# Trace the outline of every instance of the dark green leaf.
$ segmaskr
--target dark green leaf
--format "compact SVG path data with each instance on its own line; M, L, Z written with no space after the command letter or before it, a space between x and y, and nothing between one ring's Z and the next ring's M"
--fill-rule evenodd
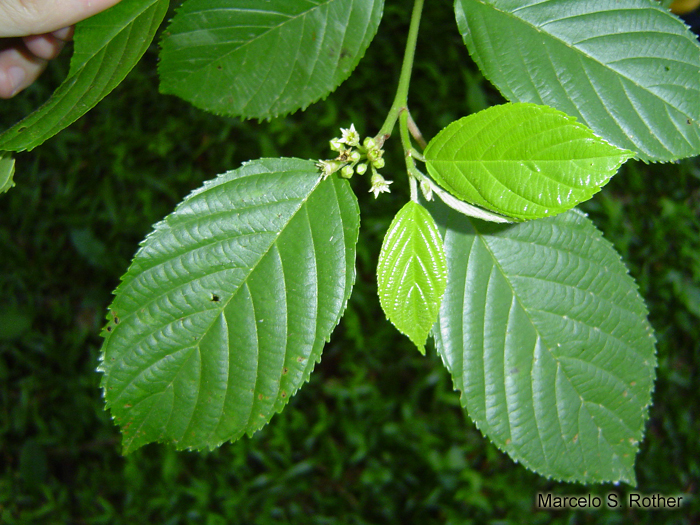
M462 392L461 402L482 432L514 459L542 475L568 481L591 482L618 481L635 482L634 462L648 413L656 363L653 333L646 319L646 308L617 253L582 213L573 210L554 217L504 227L465 217L438 204L430 204L443 235L448 268L448 286L442 302L439 319L433 330L441 357L453 378L455 388Z
M77 24L74 37L75 47L68 76L46 103L21 121L0 135L0 150L20 151L33 149L77 120L91 109L106 96L124 79L148 48L168 8L169 0L122 0L119 4L97 15Z
M354 261L359 224L358 204L347 181L332 177L322 181L313 162L294 159L262 159L221 175L190 195L146 239L116 292L105 334L101 366L106 404L122 429L125 454L152 441L172 442L178 449L212 447L260 429L307 380L346 305L355 277Z
M651 0L526 0L455 0L455 7L459 29L472 56L488 79L512 102L530 102L552 106L577 118L614 145L637 152L643 160L666 161L697 155L700 151L700 48L697 39L679 19Z
M188 0L178 11L163 40L159 68L162 92L180 96L200 108L220 114L262 119L275 117L301 109L326 96L347 79L362 57L375 34L382 14L384 0L271 0L263 3L258 0Z

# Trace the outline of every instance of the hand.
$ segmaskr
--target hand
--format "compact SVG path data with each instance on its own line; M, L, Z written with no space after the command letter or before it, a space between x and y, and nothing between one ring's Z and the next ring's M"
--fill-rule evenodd
M49 61L58 55L66 42L72 39L73 31L72 25L116 4L120 0L0 0L0 98L10 98L33 83L45 68Z

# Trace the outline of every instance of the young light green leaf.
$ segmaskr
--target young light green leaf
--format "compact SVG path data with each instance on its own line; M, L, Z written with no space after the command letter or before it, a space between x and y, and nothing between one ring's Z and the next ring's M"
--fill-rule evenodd
M219 114L262 119L291 113L325 97L347 79L362 57L375 34L383 11L384 0L274 0L263 2L256 0L187 0L178 11L162 41L161 61L159 65L162 92L178 95L198 107Z
M359 213L356 199L347 181L334 177L322 180L313 162L295 159L262 159L219 176L191 194L148 235L118 289L108 318L100 368L106 404L122 429L124 454L152 441L173 443L178 449L213 447L261 429L309 377L346 305L355 277L355 251L359 227Z
M444 239L448 271L448 285L433 332L439 353L461 395L461 403L483 433L514 459L544 476L585 483L615 481L635 483L634 462L650 403L656 360L652 330L646 319L647 312L636 287L614 249L584 215L575 210L550 218L505 226L467 218L438 203L429 203Z
M74 51L68 76L44 105L0 135L0 150L15 151L31 150L70 125L86 113L113 90L127 75L146 51L166 13L169 4L169 0L122 0L119 4L76 25L74 40Z
M424 346L431 328L437 318L438 309L446 286L446 265L442 243L434 220L425 208L411 200L397 214L391 224L384 239L380 253L377 271L380 303L388 319L415 344L421 353L425 354Z
M437 183L459 199L506 216L524 220L556 215L591 197L614 175L622 163L634 155L606 142L573 118L546 106L522 103L496 106L453 122L440 132L428 145L424 154L428 171Z
M563 0L454 0L459 29L471 55L487 78L512 102L530 102L549 105L576 117L605 139L622 148L635 151L641 159L649 161L668 161L700 154L700 45L696 38L680 20L654 2L647 0L593 0L582 2Z
M15 186L15 182L13 180L15 169L15 159L6 154L0 154L0 194L7 192L10 189Z

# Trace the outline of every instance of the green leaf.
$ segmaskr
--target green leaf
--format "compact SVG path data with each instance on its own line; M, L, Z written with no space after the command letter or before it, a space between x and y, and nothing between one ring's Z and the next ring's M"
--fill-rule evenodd
M146 51L166 13L169 4L168 0L122 0L119 4L76 25L74 50L68 76L44 105L0 135L0 150L21 151L35 148L80 118L112 91L126 76Z
M15 182L13 180L15 169L15 159L9 156L0 154L0 194L7 192L10 189L15 186Z
M397 213L390 226L384 239L379 257L377 272L380 303L388 319L415 344L421 353L425 354L424 346L431 329L436 320L441 299L445 290L447 277L445 257L440 237L434 221L429 212L420 204L410 201Z
M291 113L325 97L350 76L375 34L383 11L383 0L242 0L187 0L178 11L163 39L159 70L162 92L178 95L198 107L218 114L263 119Z
M632 154L609 144L574 119L552 108L522 103L496 106L453 122L440 132L428 145L424 153L428 171L435 181L459 199L506 216L524 220L554 215L570 209L599 191Z
M123 432L124 454L152 441L173 443L178 449L213 447L261 429L309 377L346 305L355 277L355 251L359 226L359 212L356 199L347 182L334 176L322 181L314 162L295 159L262 159L219 176L191 194L147 236L118 289L108 317L100 369L106 403Z
M646 319L647 312L637 288L614 249L583 214L575 210L550 218L505 226L467 218L438 203L429 204L443 235L448 269L448 285L433 332L439 353L461 395L461 402L482 432L515 460L545 476L567 481L591 482L622 481L635 484L634 461L643 432L654 382L655 353L653 332Z
M552 106L579 119L598 134L619 147L635 151L642 160L668 161L700 154L700 46L697 39L679 19L650 0L547 0L455 0L458 26L471 55L487 78L512 102L530 102Z

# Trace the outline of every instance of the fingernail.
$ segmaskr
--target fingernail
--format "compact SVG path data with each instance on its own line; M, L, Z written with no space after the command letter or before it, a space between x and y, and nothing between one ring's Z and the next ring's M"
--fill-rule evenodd
M52 32L52 35L59 39L64 41L68 41L72 40L73 26L69 26Z
M25 70L18 66L10 67L7 73L12 87L12 95L16 94L19 91L25 87L23 84L25 80L26 76Z

